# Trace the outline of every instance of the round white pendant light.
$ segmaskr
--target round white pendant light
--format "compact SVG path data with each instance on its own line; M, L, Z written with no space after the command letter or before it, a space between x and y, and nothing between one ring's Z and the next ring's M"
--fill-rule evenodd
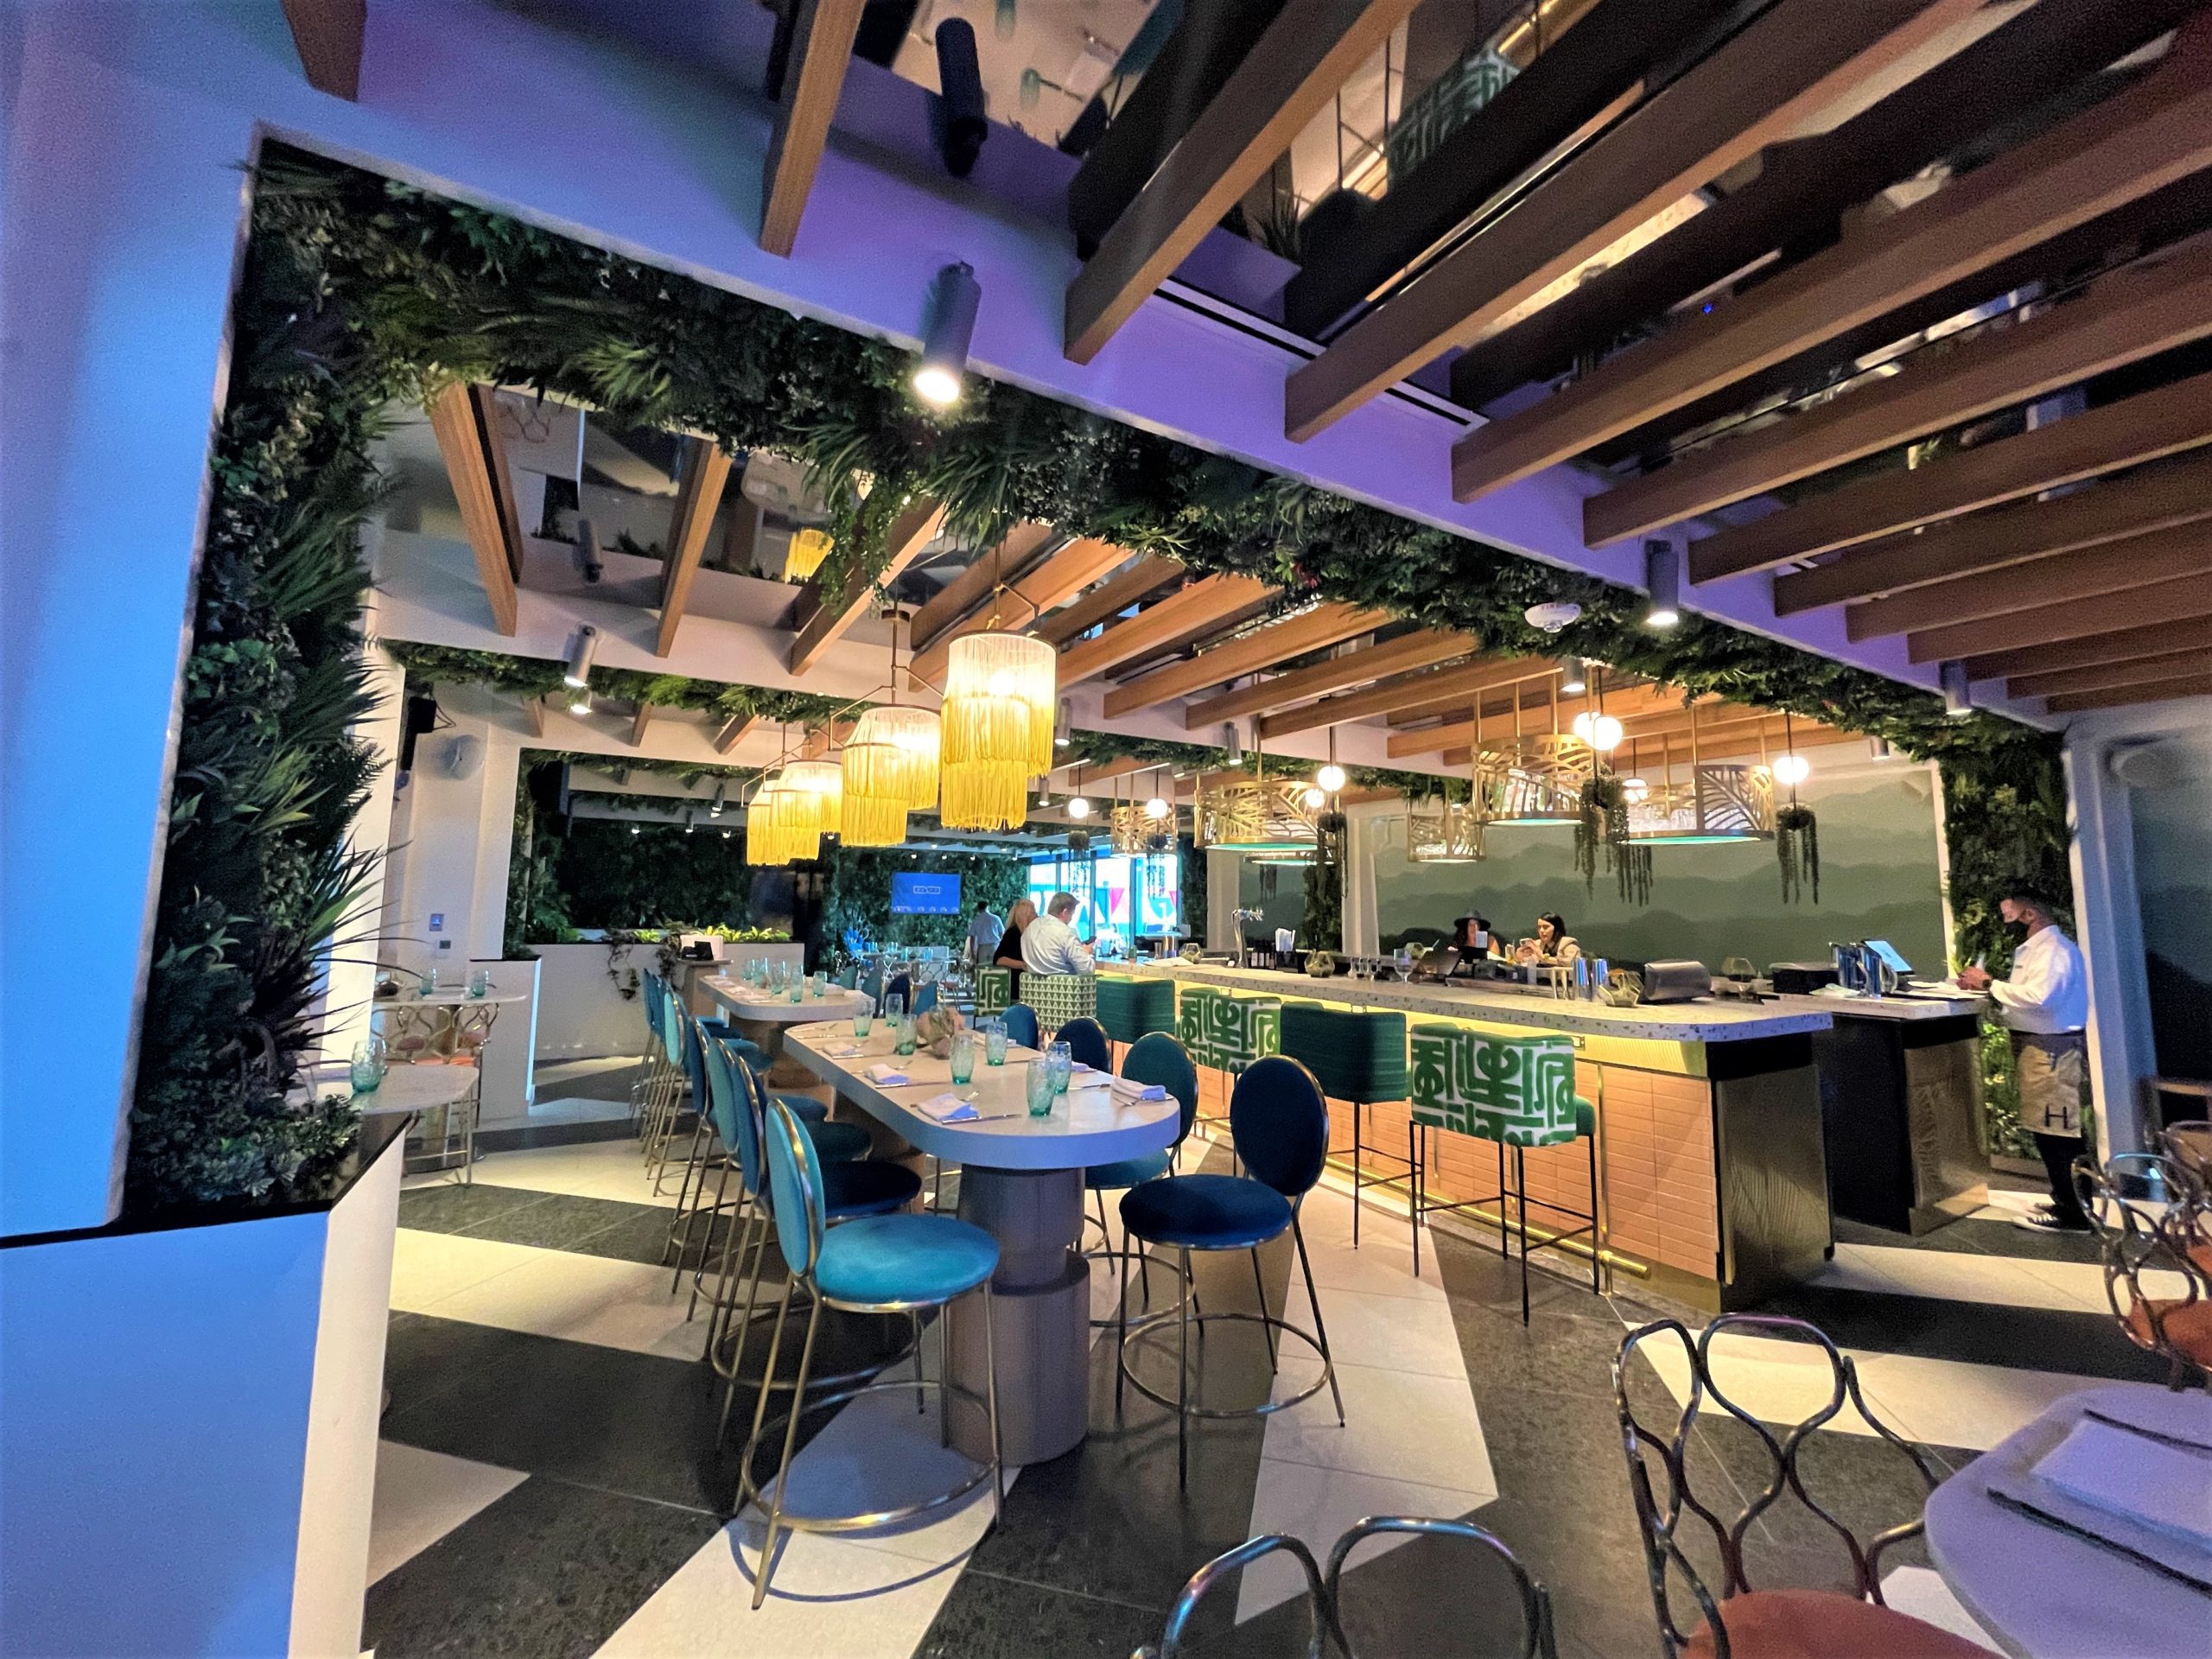
M1332 794L1342 791L1347 781L1347 774L1342 766L1332 762L1320 766L1316 775L1316 782L1320 790Z
M1091 804L1086 798L1080 796L1071 797L1066 804L1067 816L1072 819L1080 820L1088 818L1091 811Z
M1168 802L1162 797L1155 795L1145 801L1143 810L1147 817L1156 822L1166 819L1169 816L1172 810Z
M1775 757L1771 766L1772 775L1777 782L1785 785L1796 785L1803 782L1809 776L1810 767L1808 758L1795 753L1783 753Z
M1611 715L1586 712L1576 716L1571 728L1573 735L1599 753L1609 753L1618 747L1624 735L1622 723Z

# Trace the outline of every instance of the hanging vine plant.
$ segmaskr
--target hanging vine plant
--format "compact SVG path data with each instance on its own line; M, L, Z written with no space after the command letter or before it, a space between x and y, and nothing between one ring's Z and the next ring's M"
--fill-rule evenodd
M1793 791L1792 798L1775 813L1775 841L1781 876L1782 897L1785 902L1795 902L1808 883L1814 903L1819 903L1820 874L1817 819L1812 809L1798 802Z
M1609 872L1616 869L1628 845L1628 801L1624 785L1619 778L1600 771L1584 781L1579 793L1579 814L1574 825L1574 851L1576 868L1585 879L1586 891L1594 891L1595 878L1601 863ZM1647 895L1649 888L1648 858L1642 881ZM1623 897L1628 896L1627 882L1623 882Z

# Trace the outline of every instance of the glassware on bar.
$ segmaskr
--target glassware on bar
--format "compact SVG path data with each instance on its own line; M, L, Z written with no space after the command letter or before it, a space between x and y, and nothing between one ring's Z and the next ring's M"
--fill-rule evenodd
M491 986L487 969L478 968L471 975L467 982L468 995L473 998L480 999L487 995Z

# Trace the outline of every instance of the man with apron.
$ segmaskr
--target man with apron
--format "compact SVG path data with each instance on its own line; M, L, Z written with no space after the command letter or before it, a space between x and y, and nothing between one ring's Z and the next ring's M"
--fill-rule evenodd
M2089 1227L2071 1178L2070 1166L2083 1149L2088 994L2083 961L2078 945L2056 925L2050 900L2024 887L2001 899L1999 912L2006 924L2024 929L2008 978L1996 979L1979 964L1962 969L1956 979L1964 989L1988 992L2011 1035L2022 1127L2032 1135L2051 1182L2052 1199L2018 1220L2018 1225L2037 1231L2083 1231Z

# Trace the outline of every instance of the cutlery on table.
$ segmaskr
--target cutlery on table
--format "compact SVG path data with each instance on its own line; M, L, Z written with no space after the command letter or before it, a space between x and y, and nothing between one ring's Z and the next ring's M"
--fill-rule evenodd
M2212 1585L2148 1554L2053 1514L2033 1504L1993 1488L1984 1488L1987 1497L2005 1509L2034 1522L2125 1558L2139 1567L2212 1599Z

